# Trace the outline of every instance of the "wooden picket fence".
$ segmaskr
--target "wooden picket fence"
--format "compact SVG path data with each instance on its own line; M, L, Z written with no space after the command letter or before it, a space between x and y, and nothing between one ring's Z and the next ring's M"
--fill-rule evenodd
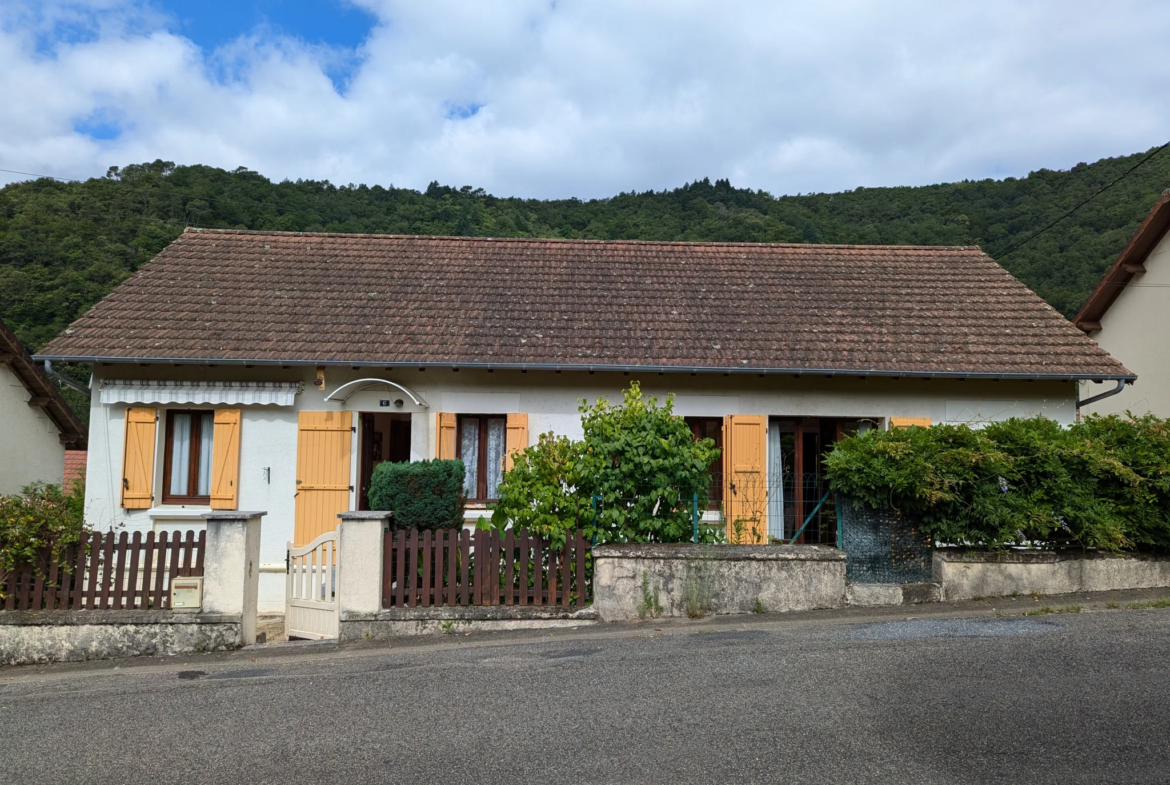
M78 545L65 550L60 560L52 560L45 553L36 563L17 568L0 578L4 596L2 606L4 610L96 610L100 609L143 610L169 608L171 581L178 577L203 576L206 541L206 531L175 533L135 532L129 538L127 532L86 534Z
M398 530L385 532L383 554L383 607L476 606L512 605L529 606L582 606L592 601L590 541L579 531L567 537L563 547L553 548L549 539L531 535L525 530L509 530L503 535L496 531L477 531L471 536L467 530L411 531Z

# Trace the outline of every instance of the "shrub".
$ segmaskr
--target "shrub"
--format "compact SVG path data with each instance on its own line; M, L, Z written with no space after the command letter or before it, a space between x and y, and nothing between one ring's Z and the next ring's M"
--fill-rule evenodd
M1165 421L1152 416L1127 419L1114 415L1106 417L1092 416L1068 429L1042 417L996 422L979 431L960 425L873 431L848 438L837 444L825 461L832 488L871 508L888 507L915 515L937 541L997 548L1025 542L1046 547L1080 546L1116 551L1136 547L1170 547L1170 432Z
M720 455L712 439L695 441L689 426L672 412L673 395L660 407L654 397L644 395L634 382L616 407L603 397L591 406L582 400L580 408L585 439L579 442L545 433L535 445L515 455L513 467L504 475L491 525L502 530L505 526L529 527L560 542L565 532L581 528L600 542L683 542L692 539L692 495L698 493L700 509L706 509L711 478L706 468ZM714 540L722 532L705 526L699 530L703 540ZM592 508L595 495L598 501L596 519Z
M566 532L590 527L592 522L591 496L578 490L585 485L580 475L580 460L583 443L547 433L539 436L537 444L514 455L513 467L506 472L499 490L500 499L492 515L492 525L502 530L510 525L552 539L554 547L563 546Z
M52 558L59 558L65 549L78 543L85 529L83 517L84 505L84 484L81 480L75 481L68 495L59 486L35 483L25 487L20 495L0 496L0 590L4 584L4 577L13 568L36 563L38 554L47 550Z
M369 493L370 504L373 509L393 511L394 526L398 528L427 530L462 527L465 502L463 487L465 471L462 460L428 460L408 463L381 462L374 468Z

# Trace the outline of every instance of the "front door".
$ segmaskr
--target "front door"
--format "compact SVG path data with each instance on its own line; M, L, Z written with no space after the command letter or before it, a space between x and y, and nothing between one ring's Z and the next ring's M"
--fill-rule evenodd
M757 415L730 415L725 418L723 438L725 453L725 487L723 497L728 540L735 544L767 544L767 478L765 457L767 424L766 417Z
M335 530L339 522L337 515L350 509L351 478L352 413L347 411L301 411L298 416L298 437L294 545L303 546L325 533Z

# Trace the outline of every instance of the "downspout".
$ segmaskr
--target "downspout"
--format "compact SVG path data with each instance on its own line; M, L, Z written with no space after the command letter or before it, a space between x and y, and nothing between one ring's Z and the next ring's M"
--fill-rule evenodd
M45 360L43 363L43 369L48 376L64 385L74 389L88 396L91 396L91 388L84 385L60 373L53 369L51 361Z
M1090 404L1118 394L1123 390L1127 382L1125 379L1118 379L1116 387L1113 389L1097 395L1095 395L1083 400L1078 399L1076 402L1076 407L1078 411L1082 406Z

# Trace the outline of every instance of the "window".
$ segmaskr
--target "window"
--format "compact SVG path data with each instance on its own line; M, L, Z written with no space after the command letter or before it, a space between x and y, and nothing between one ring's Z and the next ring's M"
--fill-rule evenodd
M210 504L211 469L213 453L212 448L214 413L209 411L167 411L166 427L163 503Z
M718 509L722 501L724 480L723 475L723 418L717 417L686 417L685 419L693 434L695 441L708 438L714 440L716 448L720 449L720 456L714 460L708 468L708 472L712 477L709 493L710 509Z
M506 449L507 417L498 415L460 415L458 419L456 456L465 462L465 480L464 489L469 501L483 502L498 499L498 490L503 474L503 465Z

